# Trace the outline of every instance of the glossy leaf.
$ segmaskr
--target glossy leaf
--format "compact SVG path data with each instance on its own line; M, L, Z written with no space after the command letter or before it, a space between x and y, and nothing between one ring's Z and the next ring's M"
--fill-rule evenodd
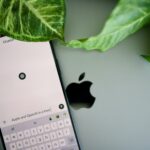
M148 61L149 63L150 61L150 56L148 55L142 55L142 57Z
M101 51L105 51L113 47L121 41L130 35L131 35L140 29L145 25L149 23L150 23L150 0L120 0L118 4L112 13L110 17L106 23L102 31L99 35L84 39L77 40L73 40L67 43L66 45L70 47L77 48L83 48L89 50L97 49Z
M64 39L64 27L65 7L64 0L0 0L0 33L20 40L33 41L47 41L53 39L59 38L60 39Z

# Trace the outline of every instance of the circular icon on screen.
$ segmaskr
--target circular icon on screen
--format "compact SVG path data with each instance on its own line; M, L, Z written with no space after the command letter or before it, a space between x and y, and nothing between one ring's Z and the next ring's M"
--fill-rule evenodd
M20 80L24 80L26 78L26 74L22 72L19 74L19 76Z
M64 105L62 104L60 104L59 107L60 109L64 109Z

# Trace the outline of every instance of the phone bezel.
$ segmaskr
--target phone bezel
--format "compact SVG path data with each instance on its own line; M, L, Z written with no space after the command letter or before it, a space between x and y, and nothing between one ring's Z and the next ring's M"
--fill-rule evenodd
M54 47L52 41L49 42L51 47L54 59L56 66L56 67L58 74L61 85L63 92L66 102L68 109L69 115L71 119L72 126L75 134L75 138L76 138L79 149L80 150L81 150L79 141L77 136L77 132L76 132L74 124L73 119L71 115L71 112L69 106L69 102L66 94L64 85L62 80L61 73L58 61L56 55L54 51Z

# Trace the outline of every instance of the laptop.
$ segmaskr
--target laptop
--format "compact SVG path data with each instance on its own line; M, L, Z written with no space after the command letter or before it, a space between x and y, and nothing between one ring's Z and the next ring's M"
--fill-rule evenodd
M150 111L150 96L149 92L150 86L150 64L140 56L143 54L149 54L148 48L149 49L148 37L150 32L150 28L146 27L137 33L131 36L107 52L103 53L95 51L91 52L87 52L81 49L77 49L67 48L61 45L57 42L54 42L54 46L59 65L64 86L67 88L71 83L80 83L86 81L92 82L90 88L90 92L95 98L94 104L90 108L82 104L76 107L70 106L72 116L75 126L80 144L82 150L146 150L150 149L150 141L149 143L150 135L150 121L149 117ZM67 8L66 37L67 40L87 37L99 33L110 13L117 3L117 1L91 0L72 0L67 2ZM78 80L84 74L82 81Z
M85 81L89 81L93 83L90 88L90 92L96 99L92 107L88 108L81 106L77 109L71 106L71 110L77 132L82 150L146 150L150 149L150 141L149 143L150 135L150 91L149 93L150 85L150 63L141 57L142 54L150 54L149 38L150 28L146 26L145 28L136 33L105 53L95 51L91 52L87 52L81 49L77 49L67 48L61 45L57 42L55 42L55 51L59 64L63 81L66 88L73 83L80 83ZM79 0L73 1L67 1L67 6L66 35L67 40L87 37L99 33L110 13L117 3L117 1L92 0ZM83 81L79 81L79 76L84 73L85 73Z

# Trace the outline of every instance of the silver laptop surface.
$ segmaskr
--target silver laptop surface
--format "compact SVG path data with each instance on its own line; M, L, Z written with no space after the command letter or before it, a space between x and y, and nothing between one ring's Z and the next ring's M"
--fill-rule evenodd
M96 97L94 105L90 108L82 108L77 110L71 107L73 117L75 121L77 131L82 150L146 150L150 149L150 141L149 143L150 135L150 64L139 55L144 54L150 54L149 38L150 28L147 27L127 39L106 53L95 52L86 52L80 49L75 49L67 48L55 43L55 49L62 75L63 81L66 87L73 82L79 83L78 79L81 73L85 72L85 76L82 82L87 80L93 82L93 85L90 87L92 95ZM112 9L118 1L100 0L72 0L67 3L68 12L67 13L66 36L67 40L71 39L82 38L99 33L103 26Z

